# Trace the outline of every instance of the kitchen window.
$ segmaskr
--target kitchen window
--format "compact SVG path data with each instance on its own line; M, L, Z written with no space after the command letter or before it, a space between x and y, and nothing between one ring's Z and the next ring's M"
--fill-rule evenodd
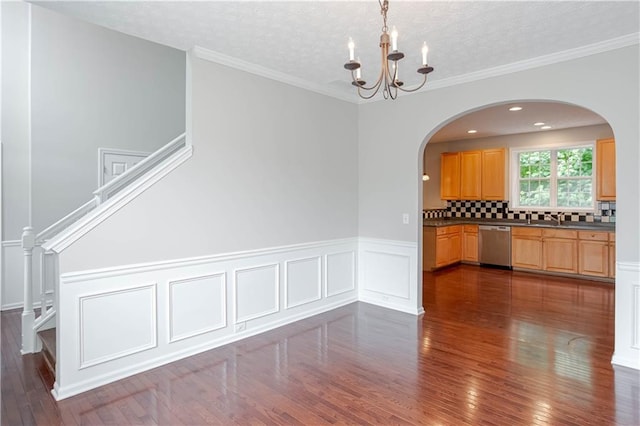
M594 211L595 170L594 165L594 143L573 146L533 149L512 149L512 208L519 209L541 211L547 210L558 211Z

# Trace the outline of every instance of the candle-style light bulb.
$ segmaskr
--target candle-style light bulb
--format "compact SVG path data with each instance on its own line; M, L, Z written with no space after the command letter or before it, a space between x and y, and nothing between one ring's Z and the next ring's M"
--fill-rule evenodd
M426 66L427 64L427 58L428 50L429 50L427 45L426 42L424 42L422 48L422 64Z
M355 45L353 40L350 36L348 44L349 54L349 60L352 61L354 60L354 51Z
M360 67L356 69L356 79L359 80L361 79L361 67ZM359 63L360 63L360 59L358 56L357 61Z
M398 32L395 26L393 26L391 34L392 47L392 51L397 51L397 44Z

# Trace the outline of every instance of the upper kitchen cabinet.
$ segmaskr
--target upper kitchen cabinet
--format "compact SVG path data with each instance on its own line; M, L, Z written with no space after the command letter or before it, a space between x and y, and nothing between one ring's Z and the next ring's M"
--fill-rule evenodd
M467 151L452 153L443 153L441 157L441 199L448 200L505 200L505 148Z
M616 163L615 142L612 137L611 139L605 139L597 140L596 145L596 188L597 186L596 195L597 200L608 201L616 201Z
M481 199L486 200L505 200L505 148L487 149L482 151L482 188Z
M441 156L441 199L446 200L451 200L460 199L460 153L443 153Z
M482 151L476 150L478 151L470 151L460 152L460 199L467 200L480 200L482 195L482 181L480 178L482 171L482 163L483 155Z

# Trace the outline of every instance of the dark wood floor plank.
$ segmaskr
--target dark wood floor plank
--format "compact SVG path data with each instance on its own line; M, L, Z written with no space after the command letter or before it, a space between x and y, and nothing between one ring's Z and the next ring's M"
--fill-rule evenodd
M581 425L640 425L640 372L610 365L614 339L614 292L613 285L470 266L461 266L423 275L423 318L360 303L354 304L158 368L56 403L42 380L38 355L21 356L19 352L20 332L20 311L2 312L2 424L75 425L183 425L218 424L305 425L314 424Z

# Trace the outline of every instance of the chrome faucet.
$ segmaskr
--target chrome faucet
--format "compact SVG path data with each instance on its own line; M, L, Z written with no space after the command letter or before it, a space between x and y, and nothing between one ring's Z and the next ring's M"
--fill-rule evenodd
M553 220L557 222L557 225L562 225L562 221L564 218L564 213L560 213L560 212L555 215L555 216L551 214L547 214L546 213L545 218Z

